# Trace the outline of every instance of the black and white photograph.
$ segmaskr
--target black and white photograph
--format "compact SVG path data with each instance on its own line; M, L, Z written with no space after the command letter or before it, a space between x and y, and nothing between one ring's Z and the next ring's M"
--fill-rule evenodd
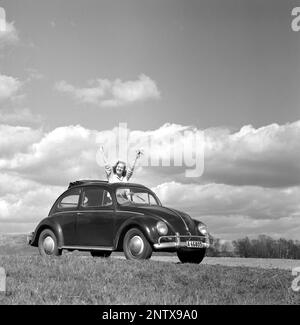
M97 320L124 320L131 323L141 320L200 320L202 305L300 305L300 1L293 0L0 0L0 305L47 305L98 306Z

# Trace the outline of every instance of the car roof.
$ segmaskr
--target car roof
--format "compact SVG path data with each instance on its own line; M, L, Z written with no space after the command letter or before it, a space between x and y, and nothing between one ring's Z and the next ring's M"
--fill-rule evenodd
M110 188L114 189L118 187L123 187L134 186L144 188L148 189L147 188L147 187L141 184L135 183L124 182L114 183L109 183L108 181L100 180L78 180L76 181L70 182L69 185L68 189L72 188L76 186L80 186L97 185L105 185Z

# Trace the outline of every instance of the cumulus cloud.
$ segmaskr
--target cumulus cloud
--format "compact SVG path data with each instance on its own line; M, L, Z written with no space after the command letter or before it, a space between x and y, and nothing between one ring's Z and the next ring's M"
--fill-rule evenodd
M191 147L193 135L200 131L195 128L171 124L166 124L157 130L145 131L128 131L128 150L130 154L128 160L132 161L135 153L134 148L145 147L145 154L139 162L141 169L137 177L141 181L148 175L152 175L148 178L152 186L163 182L176 181L182 183L221 183L235 185L251 185L267 187L283 187L300 185L300 166L297 162L300 158L300 148L299 144L300 122L296 122L284 125L271 125L258 129L248 127L246 133L244 128L232 135L229 131L205 130L204 172L201 177L189 178L185 176L185 170L192 167L185 165L186 146L190 151L199 149ZM25 172L36 177L40 177L38 171L45 169L52 170L49 177L54 181L62 178L54 176L58 163L67 176L71 171L75 170L86 173L88 169L94 177L98 167L95 155L99 143L104 143L107 149L114 149L113 135L117 135L120 129L100 131L86 129L80 126L67 126L58 128L50 132L44 133L39 141L31 143L27 151L20 152L16 151L11 159L3 159L0 163L0 167L21 172ZM112 161L119 159L127 159L119 155L109 155ZM17 135L9 140L18 143L19 136ZM44 171L41 177L46 177ZM29 129L31 133L35 129ZM153 166L153 162L159 167Z
M21 81L17 78L10 76L5 75L0 73L0 123L4 124L15 125L22 124L20 125L28 124L32 125L40 123L42 121L42 117L37 114L33 114L29 108L20 107L21 102L22 103L25 96L21 91L26 82L30 82L34 77L30 76L27 81Z
M32 113L30 109L26 108L23 108L17 109L16 108L12 110L0 110L0 123L12 125L16 125L23 124L21 125L27 124L31 125L32 124L37 124L41 122L42 121L42 117L40 115L36 115Z
M12 174L6 174L0 173L0 223L29 223L36 222L47 216L52 204L57 197L65 188L55 186L43 185Z
M0 159L0 169L17 172L18 174L45 184L60 185L65 185L71 180L83 178L94 178L98 176L96 171L100 168L96 164L95 160L96 144L95 146L96 132L84 128L79 126L72 126L57 128L51 132L43 134L39 139L34 140L29 144L22 145L23 150L15 153L13 159ZM33 137L40 137L40 131L34 131L34 129L26 128L24 129L16 129L14 136L14 144L17 145L18 141L24 141L22 135L16 132L28 132ZM5 144L10 141L6 137L6 141L0 139L0 149L2 140Z
M161 182L177 181L183 183L221 183L235 185L252 185L268 187L283 187L300 185L300 166L298 162L300 158L300 146L298 141L300 134L300 121L285 125L270 125L263 128L255 129L251 127L243 128L239 131L231 134L229 131L205 130L205 149L204 153L205 161L204 173L201 177L193 178L185 177L185 170L192 166L186 166L184 156L186 146L191 150L199 148L191 148L191 139L199 130L190 127L171 124L166 124L157 130L145 131L128 131L127 141L128 139L129 162L134 158L134 148L145 147L145 154L140 161L142 177L150 175L149 179L156 179ZM66 173L69 174L71 165L79 171L86 170L84 166L94 166L91 170L94 176L98 167L95 155L98 143L106 143L106 149L113 149L113 135L118 135L119 129L100 131L86 129L80 126L68 126L57 128L50 132L44 133L39 141L33 142L26 152L15 151L13 158L2 160L0 166L17 171L26 171L39 177L37 171L50 168L54 171L57 167L57 163L68 166ZM10 139L3 134L4 138L0 140L0 143L12 141L18 143L19 136L23 142L23 135L17 135ZM110 160L124 159L116 154ZM152 165L154 161L158 167L160 163L159 168ZM35 133L33 128L29 132ZM161 166L164 161L165 167ZM16 132L20 129L16 128Z
M286 125L271 124L257 129L250 125L244 126L237 132L231 133L226 129L209 129L205 131L205 180L240 185L286 186L296 185L300 183L300 167L299 163L300 155L300 143L298 140L300 137L300 121L284 124Z
M300 187L280 188L266 188L255 186L235 186L224 184L185 184L174 182L171 182L158 185L154 190L161 198L165 204L184 208L194 214L205 215L209 214L218 215L234 215L251 216L252 219L278 219L290 216L300 216L300 205L299 201L300 193Z
M239 237L247 232L255 234L261 231L272 234L296 236L296 231L299 227L300 167L297 163L300 157L299 138L300 122L296 122L283 125L272 124L258 129L247 126L235 132L225 129L205 129L205 163L204 174L197 178L186 178L184 172L187 166L164 167L144 166L145 160L152 157L165 159L173 149L173 160L179 162L179 157L184 151L184 145L188 138L181 137L187 130L190 137L198 132L197 128L172 124L166 124L155 130L142 131L138 130L128 131L129 163L135 155L134 149L150 141L152 145L140 161L135 171L133 181L153 187L164 203L185 211L209 224L213 233L228 238L232 236ZM31 205L35 197L40 198L45 192L44 211L48 209L58 190L66 188L69 182L76 179L93 178L103 179L105 175L103 166L99 166L97 153L100 143L104 143L106 150L113 146L113 134L118 134L119 129L99 131L87 129L79 125L60 127L48 132L30 127L17 127L0 125L0 171L2 175L0 190L0 212L5 216L6 224L17 215L21 219L22 211L33 213ZM19 190L12 185L18 183L28 193L33 189L30 195L23 198ZM109 158L112 164L119 158L117 153ZM173 137L174 142L169 142L169 137Z
M200 130L194 127L167 123L158 129L146 131L133 130L128 133L128 142L130 148L144 148L145 154L140 162L140 166L145 166L139 174L142 180L150 174L152 185L156 182L166 182L173 180L184 183L222 183L234 185L258 185L268 187L282 187L300 185L300 167L299 163L300 157L300 121L282 125L272 124L257 129L251 126L245 126L235 132L225 128L212 128L204 130ZM203 174L199 177L186 177L186 171L198 168L201 172L204 154L204 165Z
M8 99L14 99L21 88L23 83L16 78L9 76L4 75L0 73L0 101Z
M63 80L55 84L55 89L63 93L69 94L71 96L80 103L92 104L104 107L113 107L122 106L140 101L145 101L149 99L156 99L160 98L160 93L155 82L149 77L143 74L141 74L137 80L131 81L123 81L118 79L111 81L107 79L99 79L89 82L89 87L85 88L77 88Z
M1 124L0 127L0 165L8 162L9 161L13 162L16 156L24 151L27 152L30 147L36 142L40 141L42 137L42 131L37 129L33 129L29 127L14 126L6 125Z
M226 239L239 238L243 236L255 235L263 233L271 234L277 237L283 236L283 233L295 238L299 237L300 223L300 205L299 201L300 193L300 186L281 189L275 188L264 188L256 186L235 186L223 184L183 184L175 182L169 182L157 186L153 188L154 192L160 197L164 205L178 208L188 213L193 217L207 223L212 233L217 236Z
M300 157L300 121L282 125L272 124L259 128L251 126L245 126L235 132L225 128L212 128L203 130L203 138L198 136L199 141L195 141L196 135L201 131L196 128L167 123L157 130L149 131L132 131L129 136L131 142L135 147L147 147L144 159L160 161L160 166L169 161L172 167L158 168L151 165L147 168L147 173L152 172L164 181L173 180L185 183L222 183L234 185L257 185L269 187L282 187L300 185L300 167L299 163ZM204 156L204 167L202 177L186 177L186 170L194 168L197 162L197 156L201 158L202 152ZM187 160L189 152L194 154L192 159ZM153 143L149 151L149 143ZM188 161L194 163L189 166Z
M18 33L14 25L14 22L7 22L4 17L0 23L0 26L1 24L2 28L0 28L0 48L5 46L6 45L18 43L19 39Z

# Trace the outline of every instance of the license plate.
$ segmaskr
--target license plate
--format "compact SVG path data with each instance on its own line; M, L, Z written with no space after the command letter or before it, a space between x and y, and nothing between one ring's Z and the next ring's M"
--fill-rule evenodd
M187 247L194 248L201 248L203 247L203 243L199 241L187 241Z

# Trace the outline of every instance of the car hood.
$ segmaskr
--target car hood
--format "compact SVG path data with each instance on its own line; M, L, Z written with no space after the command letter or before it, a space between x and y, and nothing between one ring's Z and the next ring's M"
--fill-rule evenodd
M128 207L127 205L126 210L129 211L136 212L150 215L154 215L158 217L164 221L171 226L175 232L185 233L187 234L189 233L194 234L196 230L196 226L195 223L191 217L185 213L175 209L166 207L159 206L133 207Z

